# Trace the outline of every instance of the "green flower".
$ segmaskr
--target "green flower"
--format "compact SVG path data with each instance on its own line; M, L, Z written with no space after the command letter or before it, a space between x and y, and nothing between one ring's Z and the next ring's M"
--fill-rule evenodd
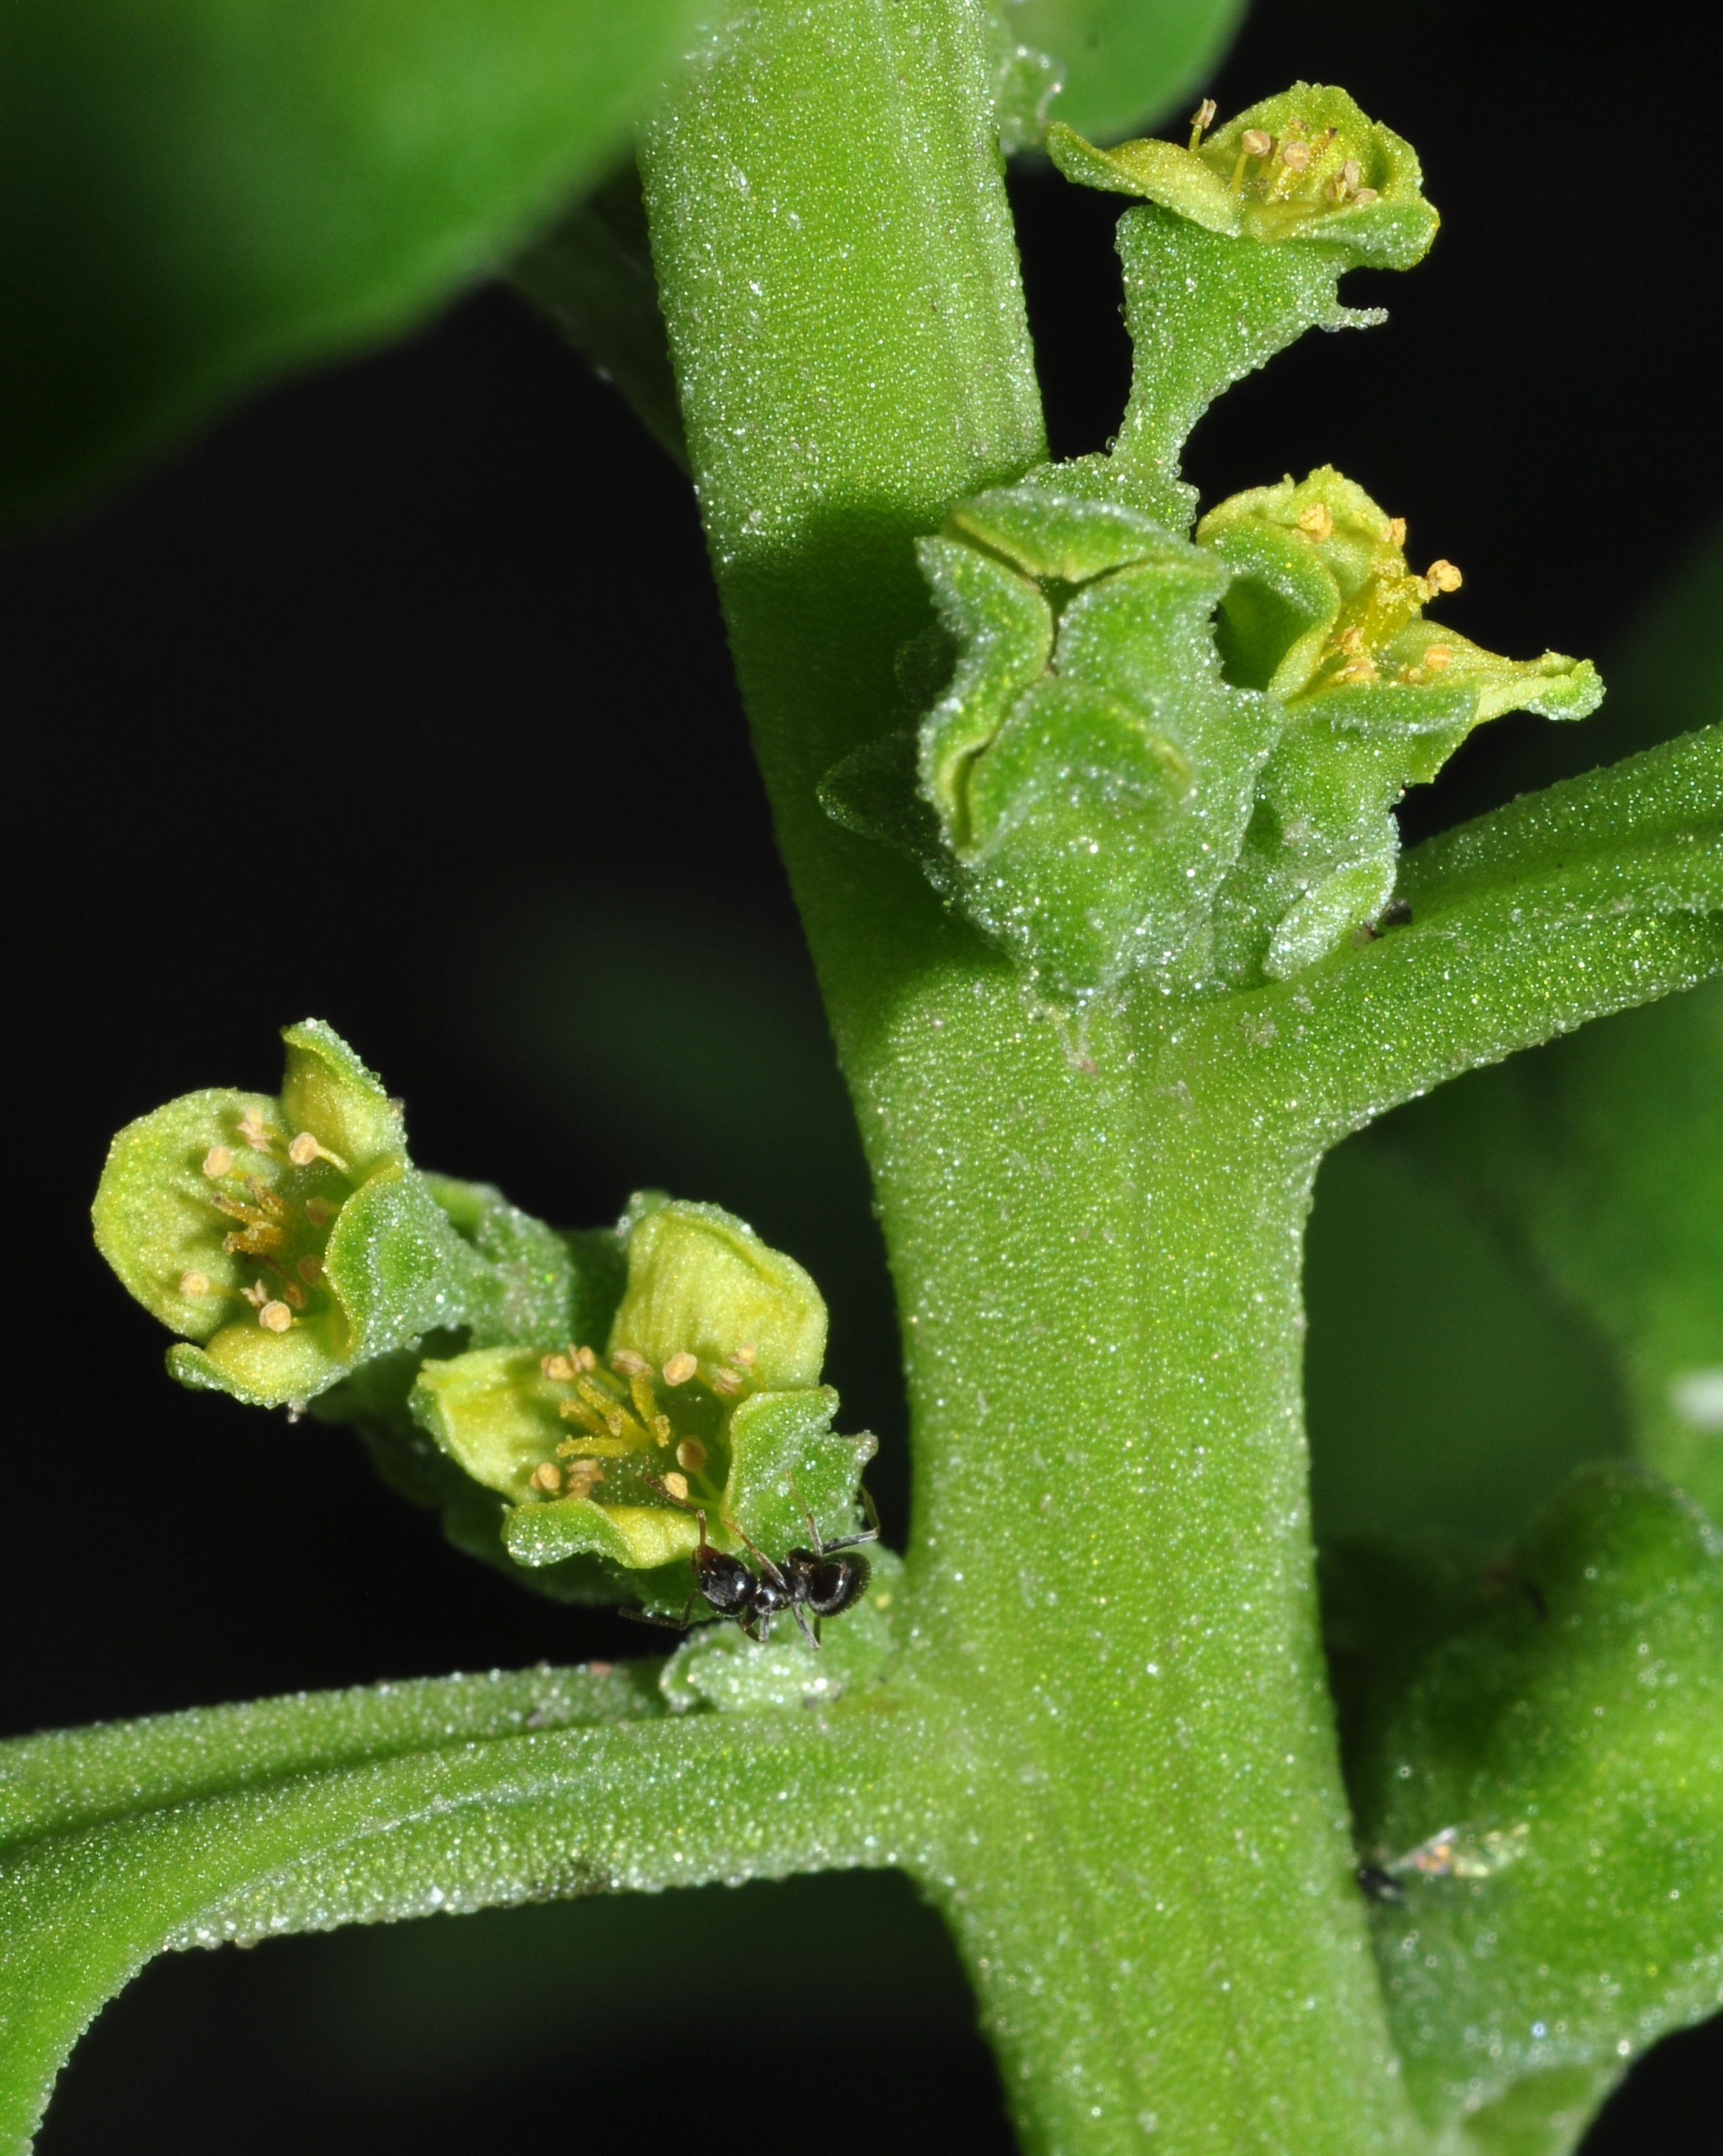
M1424 608L1461 585L1460 571L1442 559L1416 574L1405 557L1407 529L1341 474L1324 466L1298 484L1290 480L1233 496L1203 519L1196 536L1232 570L1216 629L1228 680L1266 692L1285 706L1289 724L1258 783L1257 806L1240 862L1220 894L1217 935L1220 970L1237 973L1257 964L1274 978L1301 970L1383 913L1393 891L1399 839L1390 811L1408 785L1431 781L1475 726L1519 709L1554 719L1582 719L1597 706L1603 688L1593 665L1551 651L1530 662L1505 660L1426 619Z
M183 1383L262 1405L304 1402L336 1383L362 1361L404 1346L430 1328L464 1323L481 1268L407 1159L401 1106L329 1026L313 1019L286 1029L287 1068L279 1097L214 1088L188 1095L126 1127L113 1141L93 1209L96 1244L133 1296L187 1342L169 1351L169 1368Z
M1146 139L1100 149L1057 121L1047 128L1047 147L1061 172L1079 183L1150 200L1213 233L1273 244L1314 240L1341 244L1358 259L1394 269L1410 267L1428 251L1440 220L1421 193L1422 170L1412 146L1389 128L1370 120L1343 90L1300 83L1249 109L1211 135L1194 126L1189 146Z
M423 1365L412 1401L418 1420L469 1477L508 1500L502 1540L516 1563L536 1568L585 1561L594 1599L637 1596L648 1609L679 1614L688 1599L699 1510L719 1546L744 1552L748 1538L775 1555L808 1537L804 1506L825 1532L850 1525L858 1480L875 1442L831 1433L838 1394L818 1382L827 1333L825 1305L806 1271L720 1208L663 1202L624 1225L628 1281L604 1348L575 1341L548 1354L515 1346L479 1349Z

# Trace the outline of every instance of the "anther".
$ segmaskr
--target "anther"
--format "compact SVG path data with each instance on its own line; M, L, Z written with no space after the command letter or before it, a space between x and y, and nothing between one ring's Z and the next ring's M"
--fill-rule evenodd
M673 1471L666 1473L661 1479L663 1487L674 1499L685 1502L689 1494L689 1486L685 1476Z
M588 1497L592 1486L604 1480L604 1471L600 1462L592 1459L581 1459L572 1461L566 1471L567 1495L581 1500Z
M270 1149L271 1136L256 1110L248 1110L238 1123L238 1132L251 1149L267 1153Z
M295 1282L289 1281L283 1286L281 1291L281 1299L286 1301L295 1311L302 1312L307 1306L307 1298L304 1288Z
M1423 654L1423 664L1428 670L1437 673L1445 672L1451 664L1453 654L1450 648L1439 643L1428 646Z
M1354 198L1357 206L1367 206L1378 198L1378 191L1371 187L1360 187Z
M223 1177L232 1171L233 1164L233 1154L226 1147L218 1144L208 1150L203 1163L203 1173L212 1179Z
M1305 536L1318 543L1325 542L1332 535L1334 521L1331 512L1324 504L1312 503L1301 511L1296 520L1297 529Z
M1240 138L1240 148L1246 157L1259 158L1266 157L1273 147L1272 136L1265 131L1254 128L1244 130Z
M1314 153L1310 145L1304 141L1290 141L1283 146L1282 161L1286 169L1295 172L1303 171L1310 165Z
M713 1372L710 1383L712 1390L725 1397L734 1397L741 1391L745 1381L741 1373L726 1368L720 1367Z
M590 1347L582 1346L571 1350L571 1358L578 1372L591 1373L596 1371L597 1365L596 1353Z
M574 1367L567 1356L561 1353L551 1353L544 1356L541 1361L541 1373L546 1378L561 1382L571 1381L575 1374Z
M674 1387L683 1384L696 1374L698 1368L697 1358L685 1351L670 1356L663 1367L663 1377L665 1384Z
M264 1303L259 1312L259 1322L260 1326L274 1333L285 1333L292 1324L292 1312L287 1302L278 1300L269 1300Z
M1339 649L1351 654L1355 654L1362 649L1363 633L1361 624L1353 622L1342 631L1338 639Z
M675 1456L680 1466L693 1473L699 1473L705 1466L707 1456L704 1445L698 1439L688 1438L682 1440L677 1446Z
M1218 105L1213 97L1206 97L1191 116L1189 149L1193 152L1199 147L1203 136L1213 123L1218 113Z
M1341 669L1336 678L1341 681L1367 681L1377 678L1377 670L1375 661L1367 654L1355 658Z
M1426 580L1438 593L1450 593L1459 588L1463 582L1462 573L1455 565L1445 559L1439 559L1431 564L1426 572Z
M550 1493L556 1493L561 1491L563 1478L562 1471L554 1462L546 1461L536 1468L529 1479L530 1485Z
M1403 516L1394 516L1388 521L1387 535L1388 543L1397 548L1403 549L1407 536L1407 520Z
M738 1347L733 1351L730 1359L736 1365L744 1369L751 1368L757 1360L757 1349L751 1344L745 1344Z
M610 1357L611 1367L618 1373L628 1377L644 1377L650 1375L650 1366L645 1358L634 1351L623 1348L614 1351Z
M180 1293L189 1297L199 1297L210 1292L211 1283L208 1275L196 1270L189 1270L182 1275L179 1283Z
M260 1312L269 1300L269 1291L262 1280L257 1280L252 1286L240 1290L241 1296Z
M314 1196L305 1199L304 1209L307 1218L314 1226L321 1226L328 1221L337 1209L326 1199Z
M320 1278L323 1271L323 1260L315 1254L308 1254L298 1261L296 1269L301 1279L310 1285L315 1285Z

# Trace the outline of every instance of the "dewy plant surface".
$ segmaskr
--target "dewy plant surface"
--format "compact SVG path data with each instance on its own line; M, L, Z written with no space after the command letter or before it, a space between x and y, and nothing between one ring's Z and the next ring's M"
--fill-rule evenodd
M1049 464L1003 186L987 23L961 0L770 4L713 20L639 140L642 186L687 449L765 778L871 1163L900 1302L914 1433L913 1528L821 1646L702 1628L663 1664L395 1687L25 1740L0 1753L7 1927L0 2134L24 2147L59 2063L100 2001L160 1949L537 1897L871 1866L905 1869L944 1911L965 1958L1026 2148L1038 2151L1562 2151L1639 2045L1715 2007L1723 1973L1723 1540L1692 1500L1633 1470L1582 1480L1531 1528L1513 1608L1458 1606L1352 1732L1348 1794L1319 1623L1300 1393L1302 1235L1319 1161L1341 1137L1445 1080L1723 968L1723 732L1711 726L1401 852L1392 808L1483 722L1512 710L1582 719L1602 692L1583 659L1499 659L1440 625L1458 569L1408 552L1410 523L1326 466L1197 511L1177 459L1207 404L1310 327L1368 326L1336 297L1348 269L1413 266L1437 229L1412 149L1337 90L1301 85L1182 143L1049 141L1068 177L1138 198L1119 227L1136 378L1110 454ZM120 1134L97 1204L98 1239L125 1282L186 1340L169 1358L181 1380L352 1422L396 1485L442 1509L452 1539L546 1591L677 1614L701 1533L765 1573L799 1545L854 1532L869 1438L843 1435L815 1284L718 1208L643 1193L615 1229L555 1233L491 1191L414 1168L395 1103L344 1043L315 1023L293 1028L282 1095L193 1094ZM1390 1577L1385 1632L1416 1600Z

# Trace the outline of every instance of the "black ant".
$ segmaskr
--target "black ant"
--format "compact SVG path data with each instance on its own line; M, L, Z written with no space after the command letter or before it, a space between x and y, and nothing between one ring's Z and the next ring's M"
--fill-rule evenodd
M761 1644L769 1640L772 1621L787 1609L812 1646L820 1648L819 1620L849 1610L863 1594L871 1573L866 1558L839 1553L878 1539L880 1529L872 1498L864 1486L859 1491L870 1524L865 1532L823 1542L810 1511L803 1505L813 1548L793 1548L779 1564L768 1558L738 1526L726 1522L744 1541L761 1567L757 1577L744 1560L716 1549L708 1540L705 1511L686 1505L668 1491L664 1493L695 1515L700 1530L699 1545L690 1558L695 1584L680 1620L632 1610L621 1614L672 1630L687 1630L696 1598L703 1598L720 1617L732 1617L747 1638ZM804 1612L811 1612L815 1620L811 1626Z

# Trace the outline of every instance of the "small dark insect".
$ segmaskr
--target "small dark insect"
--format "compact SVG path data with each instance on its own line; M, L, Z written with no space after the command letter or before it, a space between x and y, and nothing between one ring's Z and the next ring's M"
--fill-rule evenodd
M820 1647L819 1620L849 1609L864 1592L871 1570L865 1558L842 1553L879 1538L879 1522L871 1496L864 1486L859 1493L870 1524L865 1532L823 1542L810 1512L803 1506L813 1548L793 1548L779 1564L767 1557L739 1527L731 1527L746 1543L760 1567L758 1575L742 1559L715 1548L708 1540L705 1512L695 1507L700 1541L690 1559L695 1587L679 1620L631 1610L621 1614L677 1630L687 1630L696 1598L704 1599L719 1616L733 1618L747 1638L762 1643L769 1640L772 1621L787 1610L813 1647Z
M1356 1872L1356 1882L1367 1896L1373 1901L1397 1905L1404 1904L1404 1894L1399 1883L1390 1872L1376 1865L1365 1864L1358 1866Z
M1411 924L1413 916L1410 903L1403 897L1392 899L1377 918L1376 927L1379 931Z

